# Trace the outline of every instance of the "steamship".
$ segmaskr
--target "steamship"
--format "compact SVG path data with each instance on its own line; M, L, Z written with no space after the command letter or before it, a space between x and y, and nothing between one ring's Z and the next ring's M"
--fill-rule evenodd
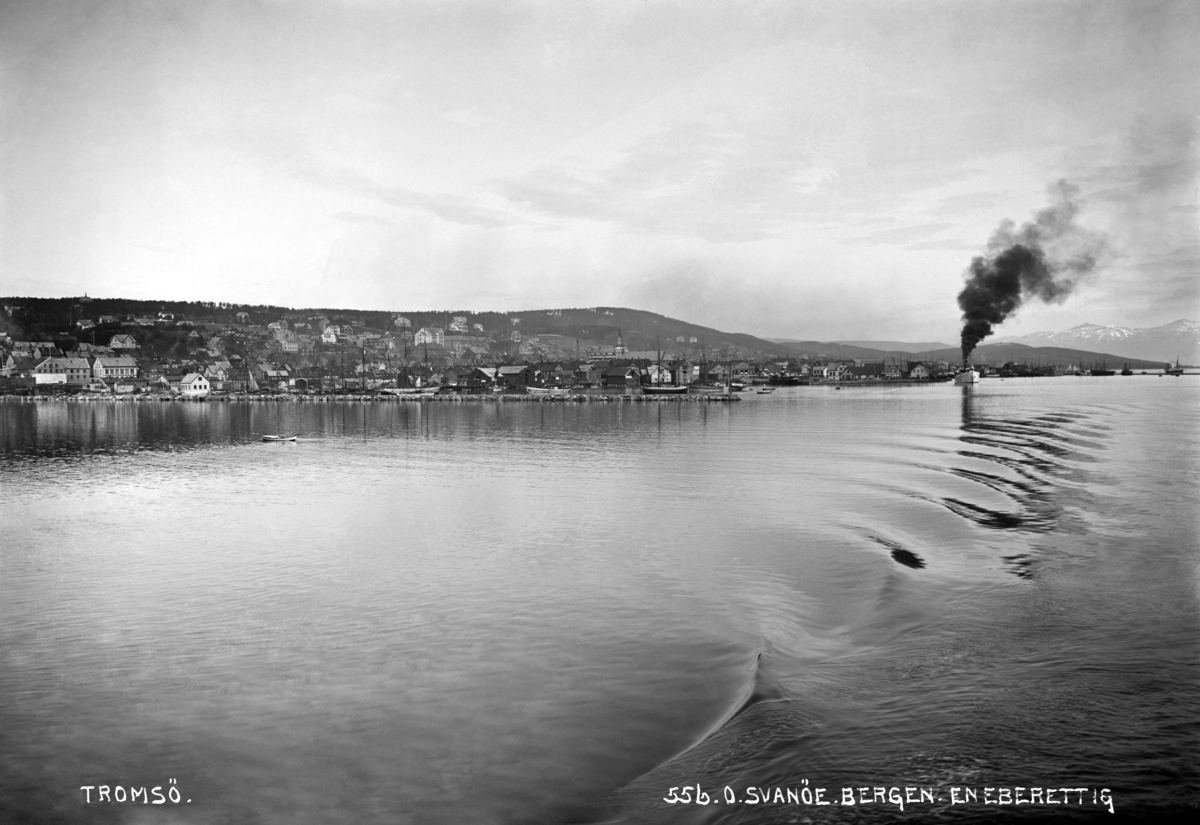
M954 384L959 385L972 385L978 383L980 378L980 373L973 368L970 359L970 355L974 348L974 344L968 343L966 332L966 328L964 327L962 346L961 350L962 360L962 366L953 379Z
M954 381L955 385L970 385L978 383L980 377L980 373L974 369L969 360L964 359L963 366L955 376Z

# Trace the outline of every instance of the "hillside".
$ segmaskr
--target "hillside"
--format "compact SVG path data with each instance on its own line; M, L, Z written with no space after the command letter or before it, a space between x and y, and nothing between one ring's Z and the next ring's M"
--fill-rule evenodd
M907 342L883 340L838 340L831 343L839 344L887 352L899 352L916 353L951 347L951 344L940 342ZM772 338L771 341L784 344L805 343L794 339L782 339Z
M424 311L305 308L213 302L150 301L107 298L67 298L1 297L0 330L18 338L37 340L78 335L77 324L81 319L96 320L106 315L122 318L155 317L162 312L196 324L233 323L240 313L246 313L249 324L262 325L278 320L321 316L333 323L383 331L395 328L396 320L402 315L415 331L423 327L449 328L455 318L499 342L511 342L517 332L522 340L545 334L565 351L580 347L614 347L619 337L627 350L644 352L662 350L666 356L714 359L787 357L789 348L747 334L726 332L653 313L617 307L528 310L508 313L455 310Z
M243 312L251 324L264 325L275 320L317 316L365 329L392 330L400 316L408 320L413 330L423 327L448 328L456 318L501 344L537 337L564 353L577 349L584 351L614 347L619 339L628 352L642 353L662 351L663 356L714 360L779 358L802 355L815 360L851 360L895 362L942 359L956 364L960 357L958 348L934 343L932 348L917 350L918 344L885 341L848 343L786 340L773 341L746 334L726 332L649 312L621 307L572 308L511 312L425 311L409 312L344 309L298 309L280 306L200 302L145 301L127 299L0 297L0 331L19 339L38 340L71 337L84 340L76 325L82 319L96 320L105 315L132 318L168 313L196 324L231 323ZM1127 361L1134 369L1158 369L1167 359L1132 358L1114 350L1100 351L1058 346L1034 346L1000 340L978 347L973 358L976 363L997 365L1010 361L1032 365L1087 366L1104 362L1119 367Z

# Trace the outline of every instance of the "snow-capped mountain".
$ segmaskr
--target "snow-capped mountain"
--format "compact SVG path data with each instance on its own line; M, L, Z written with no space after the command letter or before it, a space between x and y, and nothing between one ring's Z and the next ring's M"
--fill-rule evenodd
M1147 328L1131 328L1109 325L1084 324L1062 332L1038 332L1023 336L996 339L995 343L1017 343L1033 346L1057 346L1133 358L1174 362L1177 358L1185 364L1200 364L1200 323L1188 320L1179 320L1159 327Z

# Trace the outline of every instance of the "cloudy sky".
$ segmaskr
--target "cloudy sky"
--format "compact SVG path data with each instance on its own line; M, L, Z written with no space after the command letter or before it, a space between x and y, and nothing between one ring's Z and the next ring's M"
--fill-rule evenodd
M1022 221L1048 203L1047 187L1064 178L1080 188L1081 223L1109 238L1103 262L1063 305L1026 306L998 334L1061 329L1086 321L1146 327L1200 314L1200 47L1200 2L845 1L386 2L382 0L0 1L0 294L158 298L390 309L505 310L602 305L630 306L764 337L955 340L962 273L1003 218Z

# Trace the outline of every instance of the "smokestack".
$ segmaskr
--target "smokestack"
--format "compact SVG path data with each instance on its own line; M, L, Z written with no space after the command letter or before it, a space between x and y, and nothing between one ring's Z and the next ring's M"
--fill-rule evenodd
M961 335L963 362L965 366L974 348L1029 298L1035 297L1046 303L1062 303L1083 277L1093 270L1104 245L1103 237L1075 225L1074 220L1080 208L1076 200L1078 188L1065 181L1060 181L1049 189L1056 202L1038 213L1018 230L1010 219L1003 221L990 238L986 254L974 258L967 270L966 284L958 296L958 303L963 312L963 326Z

